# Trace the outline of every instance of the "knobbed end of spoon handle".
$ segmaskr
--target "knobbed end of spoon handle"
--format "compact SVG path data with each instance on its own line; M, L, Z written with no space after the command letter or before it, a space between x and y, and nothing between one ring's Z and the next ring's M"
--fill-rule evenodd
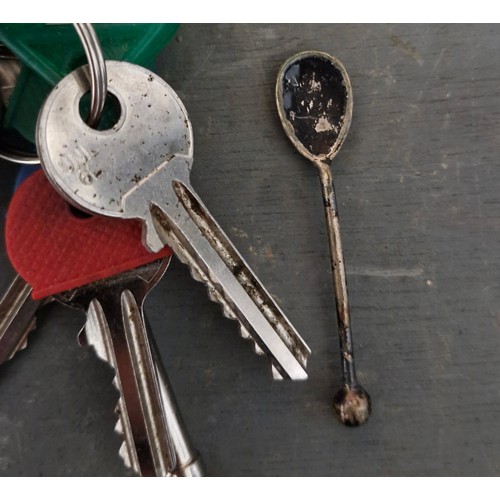
M356 387L343 386L334 397L334 408L339 419L344 425L354 427L361 425L367 421L371 413L371 399L369 395L361 386L357 385Z

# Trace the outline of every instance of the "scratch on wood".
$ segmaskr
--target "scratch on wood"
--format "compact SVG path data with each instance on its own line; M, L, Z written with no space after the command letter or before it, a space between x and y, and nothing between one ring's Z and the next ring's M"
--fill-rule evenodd
M415 47L410 44L410 43L403 40L395 35L391 35L390 38L394 45L402 49L407 55L415 60L419 66L422 66L424 62L422 58Z
M348 275L378 277L384 278L405 277L417 277L421 276L425 271L421 268L408 268L410 269L402 268L384 268L362 267L356 267L348 269Z

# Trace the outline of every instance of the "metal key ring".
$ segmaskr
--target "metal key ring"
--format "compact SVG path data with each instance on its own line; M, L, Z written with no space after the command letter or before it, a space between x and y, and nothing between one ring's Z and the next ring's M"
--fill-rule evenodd
M93 27L90 23L73 23L74 27L84 48L88 62L91 99L89 116L87 120L87 124L92 127L97 124L101 116L107 94L107 79L106 68L102 48L96 33ZM0 141L0 158L7 161L20 164L40 164L37 154L30 154L5 144Z
M91 95L90 113L86 123L91 127L94 127L100 119L104 106L107 93L107 80L106 67L102 50L99 40L93 26L89 23L74 23L74 26L79 36L87 56L90 73Z

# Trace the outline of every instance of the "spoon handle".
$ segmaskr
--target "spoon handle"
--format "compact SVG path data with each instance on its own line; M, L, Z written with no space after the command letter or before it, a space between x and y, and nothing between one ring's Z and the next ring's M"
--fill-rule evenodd
M334 397L334 405L339 417L344 424L354 426L359 425L367 420L371 410L371 404L369 395L359 384L357 380L354 361L353 342L351 328L350 312L340 229L340 224L332 175L330 165L322 162L316 162L319 171L327 226L335 295L343 379L343 386Z
M321 162L319 168L321 185L324 204L325 217L326 217L334 287L342 365L343 372L345 383L350 386L357 385L357 381L354 364L350 314L346 277L341 238L339 217L337 207L335 191L330 166Z

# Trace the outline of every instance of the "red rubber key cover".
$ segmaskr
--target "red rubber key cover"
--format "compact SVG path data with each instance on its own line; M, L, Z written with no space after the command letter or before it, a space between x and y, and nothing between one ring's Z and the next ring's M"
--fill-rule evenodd
M139 221L111 218L94 215L87 218L79 218L71 212L69 206L54 189L44 175L43 170L33 174L23 182L14 195L9 206L6 221L6 244L8 255L17 273L33 287L32 299L39 299L91 283L148 263L171 254L170 248L166 247L157 253L149 253L141 241L142 226Z

